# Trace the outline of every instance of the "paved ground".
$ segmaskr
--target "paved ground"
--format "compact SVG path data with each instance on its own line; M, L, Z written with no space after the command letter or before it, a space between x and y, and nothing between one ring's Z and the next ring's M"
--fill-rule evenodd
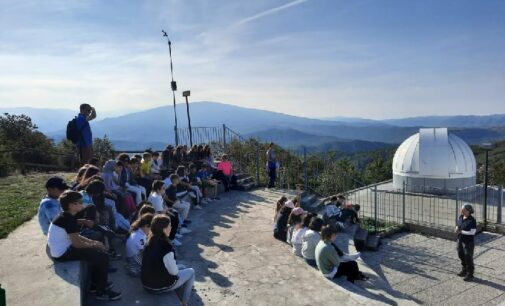
M485 232L477 235L477 245L475 251L476 281L467 283L454 274L459 272L460 266L455 247L455 242L445 240L412 233L401 233L385 240L377 253L368 252L363 255L363 260L388 282L395 289L405 294L416 302L429 305L497 305L505 302L505 237Z
M327 280L316 271L291 254L288 246L272 238L273 204L280 194L257 190L249 193L235 192L223 195L222 201L208 205L204 210L191 212L194 232L183 239L184 245L177 250L181 262L195 269L197 277L190 305L367 305L380 304L403 305L416 303L434 305L497 305L505 300L505 238L487 233L478 235L479 243L476 249L477 282L465 283L453 274L459 269L453 242L409 233L399 234L385 241L379 252L365 252L360 263L361 269L371 277L371 281L352 285L340 278L336 284ZM0 241L0 281L7 290L8 305L77 305L79 292L76 286L75 271L55 272L53 264L45 255L45 242L36 222L32 220L18 229L6 239ZM174 294L154 295L146 293L142 288L139 280L126 275L120 261L113 264L120 270L111 276L117 288L123 292L123 300L113 303L98 303L92 298L87 300L87 305L178 305ZM353 252L353 247L345 235L340 235L339 242Z
M201 211L192 211L190 216L193 221L191 227L193 232L181 240L185 244L177 249L177 255L181 263L196 270L196 279L195 288L190 305L270 305L274 306L291 305L370 305L382 303L369 300L361 293L355 294L347 291L322 277L318 272L291 254L287 245L277 241L272 237L273 203L277 196L263 191L254 191L249 193L239 192L223 193L221 202L209 204ZM121 270L111 276L116 288L124 292L120 305L178 305L174 294L154 296L145 292L141 287L139 280L129 277ZM108 303L98 303L90 297L87 305L104 305ZM122 262L115 262L117 268L122 268Z

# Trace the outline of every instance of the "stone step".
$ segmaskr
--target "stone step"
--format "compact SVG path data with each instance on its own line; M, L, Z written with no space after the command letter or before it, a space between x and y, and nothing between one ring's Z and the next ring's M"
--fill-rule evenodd
M377 235L368 235L368 237L366 243L366 249L374 251L377 251L380 244L380 237Z
M237 179L237 184L239 185L243 185L251 182L255 180L250 176L248 176L240 179Z

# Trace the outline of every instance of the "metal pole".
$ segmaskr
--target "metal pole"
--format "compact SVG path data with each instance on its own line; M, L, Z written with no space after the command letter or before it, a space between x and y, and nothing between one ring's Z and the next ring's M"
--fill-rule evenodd
M487 227L487 210L488 190L488 156L489 150L486 150L485 165L485 170L484 195L484 206L483 213L484 231Z
M260 145L256 146L256 181L259 186L260 183L260 159L259 155L260 153L259 146Z
M405 224L405 220L406 212L405 213L406 205L406 184L404 180L403 184L402 197L402 224Z
M191 124L190 115L189 107L188 96L185 96L187 109L188 124L190 140L190 147L194 146L193 145L192 132Z
M227 125L223 124L223 147L226 147L226 126Z
M499 189L499 200L497 208L497 223L500 224L502 223L502 209L504 197L503 194L503 186L500 186Z
M308 183L307 166L307 153L305 145L303 148L304 156L304 190L307 191L308 189Z
M177 90L177 86L175 80L174 82L173 73L173 65L171 47L171 42L167 34L164 30L162 30L163 36L163 37L167 37L169 49L170 62L171 78L171 87L173 95L173 100L174 114L175 122L174 120L175 126L175 138L176 146L179 145L179 139L177 131L178 124L176 110L176 102L175 91Z
M374 188L374 217L375 229L377 229L378 219L378 198L377 189L377 185L375 185Z
M459 205L460 207L459 202L459 188L456 188L456 199L455 204L456 202L455 211L455 221L457 225L460 210Z

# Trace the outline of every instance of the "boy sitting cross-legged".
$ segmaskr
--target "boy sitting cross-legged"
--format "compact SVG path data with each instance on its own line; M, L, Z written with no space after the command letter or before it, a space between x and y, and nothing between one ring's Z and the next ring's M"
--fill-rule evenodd
M75 217L79 212L83 210L82 197L80 193L73 191L65 191L59 198L60 203L63 210L53 221L49 227L47 239L51 257L57 261L63 261L82 260L88 262L91 273L92 282L91 289L96 291L96 299L101 300L117 300L121 297L121 293L112 291L112 283L107 283L108 273L107 275L109 260L106 248L103 243L85 238L79 234L79 226Z

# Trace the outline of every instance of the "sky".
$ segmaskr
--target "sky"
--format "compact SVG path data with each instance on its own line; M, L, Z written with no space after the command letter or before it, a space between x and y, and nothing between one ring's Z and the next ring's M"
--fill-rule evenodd
M171 39L175 79L178 83L177 102L183 103L182 90L191 89L190 101L213 101L313 118L340 116L380 119L430 115L452 115L505 113L505 0L432 0L415 1L393 0L257 0L253 1L221 0L152 0L148 1L40 0L0 0L0 107L77 108L84 100L104 113L125 113L171 104L170 67L167 39L162 36L161 29L165 30Z

